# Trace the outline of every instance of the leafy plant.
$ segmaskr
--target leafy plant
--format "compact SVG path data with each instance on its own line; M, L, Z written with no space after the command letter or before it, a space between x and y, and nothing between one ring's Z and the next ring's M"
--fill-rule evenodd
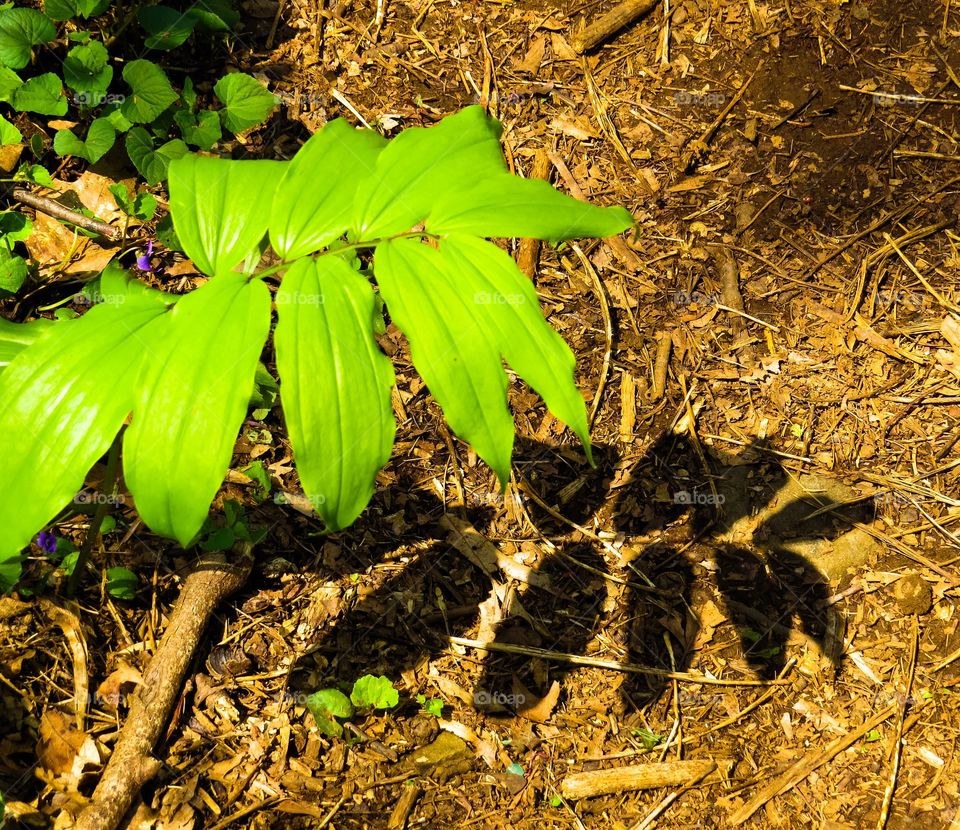
M437 698L427 698L422 694L417 694L416 700L424 712L438 718L442 717L443 701Z
M0 101L8 103L15 111L60 117L70 114L85 126L81 132L61 127L54 136L53 149L59 156L75 156L93 164L111 150L122 133L127 155L150 185L163 181L170 161L189 152L188 145L209 151L222 137L224 129L237 134L265 120L276 105L276 99L257 79L239 72L221 78L213 90L222 107L197 111L197 98L192 81L187 77L178 93L161 65L142 57L124 62L121 76L124 87L117 89L107 33L101 43L75 19L101 16L109 7L109 0L46 0L43 12L30 8L0 8ZM225 34L240 18L226 0L205 0L180 10L164 5L144 6L137 15L148 36L144 45L151 49L170 49L180 45L194 30ZM19 72L33 66L37 47L56 49L60 41L57 24L72 20L79 26L64 39L74 45L58 57L57 70L62 63L62 76L51 70L22 79ZM0 121L0 144L19 144L23 139L9 121ZM174 125L180 130L180 138L169 137ZM36 157L42 156L43 147L31 147Z
M339 721L351 718L357 712L364 712L380 709L390 709L396 706L400 698L389 679L383 676L364 675L355 681L349 698L341 691L331 688L319 690L307 697L305 704L313 716L321 733L331 737L339 737L344 729Z
M142 520L154 530L187 545L198 535L229 466L271 323L271 279L278 319L274 340L283 411L302 487L330 532L353 523L373 494L375 475L390 456L395 427L390 398L395 374L374 338L383 325L381 301L410 342L413 360L454 431L472 446L506 486L515 427L507 403L506 363L541 395L553 414L572 428L591 457L585 404L574 382L574 354L543 318L533 286L505 251L480 237L516 235L558 241L586 235L611 236L633 225L627 210L591 206L556 191L545 182L510 176L499 145L500 125L479 107L470 107L429 128L412 128L388 142L376 133L333 120L313 136L290 162L233 160L187 155L170 162L170 207L178 239L198 269L212 277L192 293L177 297L150 288L118 267L108 267L101 279L102 302L78 319L64 321L15 356L0 377L0 452L7 470L0 482L0 579L9 586L19 574L19 551L79 489L89 468L107 451L130 413L133 419L123 436L123 471ZM258 267L267 240L281 262Z

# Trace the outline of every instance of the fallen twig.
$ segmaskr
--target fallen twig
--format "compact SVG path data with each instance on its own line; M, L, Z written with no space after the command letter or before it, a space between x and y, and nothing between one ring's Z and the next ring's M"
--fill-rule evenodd
M684 760L642 764L576 773L566 776L561 782L560 793L564 798L577 799L634 790L686 785L692 781L701 780L720 770L725 775L736 764L733 759L707 760Z
M659 0L625 0L590 24L572 37L571 46L579 54L589 51L610 36L650 11L658 4Z
M252 545L244 541L235 547L231 562L221 553L207 553L202 555L193 570L186 578L162 640L148 667L138 691L132 698L127 718L90 803L79 816L75 825L76 830L114 830L121 822L140 790L160 769L161 763L151 756L155 745L165 729L200 638L217 605L244 585L250 573L252 562Z
M23 189L16 189L11 193L14 199L39 211L61 220L67 221L79 227L92 232L97 233L110 239L116 239L120 233L120 229L99 220L87 217L80 213L70 209L50 198L39 196Z

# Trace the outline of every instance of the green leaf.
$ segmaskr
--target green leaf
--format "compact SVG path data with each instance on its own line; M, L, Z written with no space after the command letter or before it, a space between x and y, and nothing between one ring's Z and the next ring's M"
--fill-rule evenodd
M227 272L180 299L165 321L163 342L155 345L147 354L138 387L133 420L124 437L124 475L142 518L154 531L170 536L186 546L200 529L229 466L233 448L249 402L255 371L270 325L270 294L263 282Z
M353 129L343 118L328 123L305 143L290 162L275 197L270 226L271 245L284 259L292 259L319 250L343 234L352 224L354 199L360 179L373 172L377 157L388 143L374 131Z
M125 144L128 155L137 169L150 185L156 185L167 177L169 164L173 161L182 157L190 151L182 140L176 139L167 142L158 148L154 146L153 140L147 131L141 127L135 127L126 135Z
M107 580L106 589L109 594L117 599L126 600L131 600L135 599L138 579L135 573L128 569L123 567L111 567L106 570Z
M27 80L13 92L12 101L14 108L20 111L33 112L43 115L50 115L61 116L67 113L68 104L59 78L54 73L46 73Z
M86 139L82 141L69 130L59 130L54 136L54 149L59 156L73 155L82 158L91 163L96 163L113 147L116 137L116 132L108 120L104 118L97 118L90 125Z
M23 349L0 375L0 455L4 460L4 474L0 479L0 559L9 561L68 503L83 485L86 473L109 447L133 406L135 382L141 360L152 340L149 330L167 306L160 297L118 270L107 269L102 279L105 293L114 301L98 305L78 319L56 323L28 348Z
M244 161L197 156L190 153L170 165L169 178L170 208L177 234L187 254L204 274L215 275L229 271L255 250L266 233L276 188L285 171L286 162L266 160Z
M502 484L508 480L515 424L507 407L507 378L497 344L488 338L486 329L477 319L483 311L472 295L463 292L448 272L446 260L439 251L412 239L399 239L379 244L376 249L374 270L381 292L393 320L408 338L414 364L443 410L445 418L456 433L471 444L479 455L493 468Z
M467 190L474 182L508 172L499 143L501 127L497 121L488 117L480 106L471 106L445 119L433 127L408 129L392 140L377 160L375 175L364 178L359 185L356 197L354 239L368 239L386 236L408 230L426 218L438 198L447 191L456 194Z
M275 343L283 409L300 480L315 509L331 531L347 527L365 507L373 493L376 473L389 460L395 429L390 394L395 379L392 364L379 350L374 337L375 299L371 284L339 257L327 256L316 259L300 259L286 273L276 296L278 315Z
M177 47L183 44L191 34L196 24L196 19L188 14L163 5L141 7L137 14L140 24L150 35L145 41L145 46L152 49L169 50Z
M343 730L337 718L350 718L353 713L353 708L349 699L341 691L334 689L323 689L309 695L305 701L305 705L312 715L320 732L329 737L339 737Z
M515 372L543 398L552 414L574 430L590 458L590 442L584 401L574 382L575 360L573 353L560 336L545 320L533 285L508 254L490 242L463 234L452 234L439 243L440 260L449 283L456 286L460 295L473 310L472 314L486 341L492 344Z
M65 84L77 93L77 103L94 106L101 102L113 77L113 68L107 64L108 54L104 45L96 40L76 47L69 51L63 65Z
M12 253L6 244L0 243L0 291L9 294L13 294L20 290L28 275L28 269L26 261L22 257Z
M133 125L120 111L120 103L115 101L107 104L101 112L101 117L106 118L116 130L119 133L124 133L131 129Z
M171 215L168 213L157 223L155 232L157 240L169 250L184 253L184 251L174 228Z
M582 237L610 237L634 225L633 217L621 207L604 208L595 206L560 193L543 180L522 178L505 174L481 180L465 191L449 189L439 194L426 221L426 230L439 234L459 232L484 237L526 237L549 240L553 242Z
M134 197L123 183L117 183L110 186L109 190L114 197L119 208L126 214L144 221L149 221L155 214L158 203L156 197L147 192L142 192Z
M20 144L23 139L22 133L10 122L2 116L0 116L0 145L13 145Z
M10 102L16 89L22 85L22 81L16 73L5 67L0 66L0 101L6 102Z
M258 364L255 376L254 390L250 400L250 407L254 409L261 409L268 410L275 405L279 394L279 385L262 362Z
M181 99L187 111L192 113L196 106L197 100L197 96L191 77L187 76L184 79L181 95Z
M43 10L46 17L53 21L64 21L69 20L74 17L79 13L75 0L44 0L43 5Z
M211 149L221 138L222 134L219 115L215 112L210 110L203 110L196 114L184 110L176 113L173 118L177 124L186 143L191 144L207 151Z
M350 697L352 703L356 709L389 709L395 707L399 701L399 695L389 679L384 676L363 675L355 682Z
M228 32L240 22L241 16L234 8L231 0L204 0L195 4L187 10L186 14L194 18L197 22L197 27L200 31L209 32Z
M44 15L34 9L24 8L6 9L0 15L0 64L13 69L25 68L31 59L31 51L34 46L56 39L56 28Z
M110 4L110 0L76 0L77 10L82 17L87 18L100 15L106 11Z
M28 239L33 230L33 224L27 216L17 211L4 211L0 213L0 236L10 244Z
M233 133L239 133L264 121L276 106L276 99L261 82L249 75L242 73L232 73L221 78L214 87L215 94L224 105L221 115L224 126Z
M125 99L120 107L121 114L133 123L150 123L177 99L177 94L173 89L164 71L157 65L151 61L139 59L129 62L123 69L123 77L132 90L132 94Z
M52 178L47 170L40 165L36 165L22 164L15 175L15 180L24 180L43 187L54 188L54 184Z

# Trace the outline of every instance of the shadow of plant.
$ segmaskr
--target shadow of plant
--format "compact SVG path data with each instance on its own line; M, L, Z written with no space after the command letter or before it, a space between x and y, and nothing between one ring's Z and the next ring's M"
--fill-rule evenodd
M345 683L368 671L396 677L402 671L423 669L427 658L451 647L449 637L467 637L479 627L481 640L494 645L488 653L469 651L459 659L475 683L466 701L485 711L522 710L563 680L572 665L550 654L612 656L643 671L627 672L618 692L620 701L633 709L659 697L667 681L662 674L689 668L700 627L694 597L714 595L736 629L738 644L728 659L742 659L762 679L774 679L786 665L787 642L796 627L837 667L839 657L828 652L829 586L819 572L801 556L769 543L788 533L839 536L857 516L833 522L830 528L809 520L810 513L828 514L840 505L802 500L790 502L755 528L748 544L729 540L727 531L764 504L770 504L786 481L785 473L755 445L718 471L702 470L706 462L684 437L664 435L640 457L623 460L609 447L596 447L597 469L571 461L565 451L535 442L518 441L514 468L538 498L523 497L520 559L533 562L522 582L468 560L454 546L443 503L430 491L408 489L402 504L388 505L395 521L398 506L421 542L406 545L398 558L381 566L392 571L379 587L363 596L334 625L335 662L329 671ZM459 512L483 536L498 511L483 498ZM616 546L608 545L593 527L603 529ZM503 653L503 647L524 649L525 654ZM361 522L383 522L374 515ZM589 532L571 530L572 522Z

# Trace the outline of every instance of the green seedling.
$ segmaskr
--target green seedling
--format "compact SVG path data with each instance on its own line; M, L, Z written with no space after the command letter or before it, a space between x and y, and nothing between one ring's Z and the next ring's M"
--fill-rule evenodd
M374 710L384 710L396 707L400 697L389 679L383 676L364 675L355 682L349 698L342 692L334 688L320 690L308 696L305 703L314 718L320 732L330 737L341 737L344 728L340 721L350 719L357 713L364 714Z
M438 718L442 717L443 701L437 698L427 698L422 694L416 695L416 700L420 705L423 711Z

